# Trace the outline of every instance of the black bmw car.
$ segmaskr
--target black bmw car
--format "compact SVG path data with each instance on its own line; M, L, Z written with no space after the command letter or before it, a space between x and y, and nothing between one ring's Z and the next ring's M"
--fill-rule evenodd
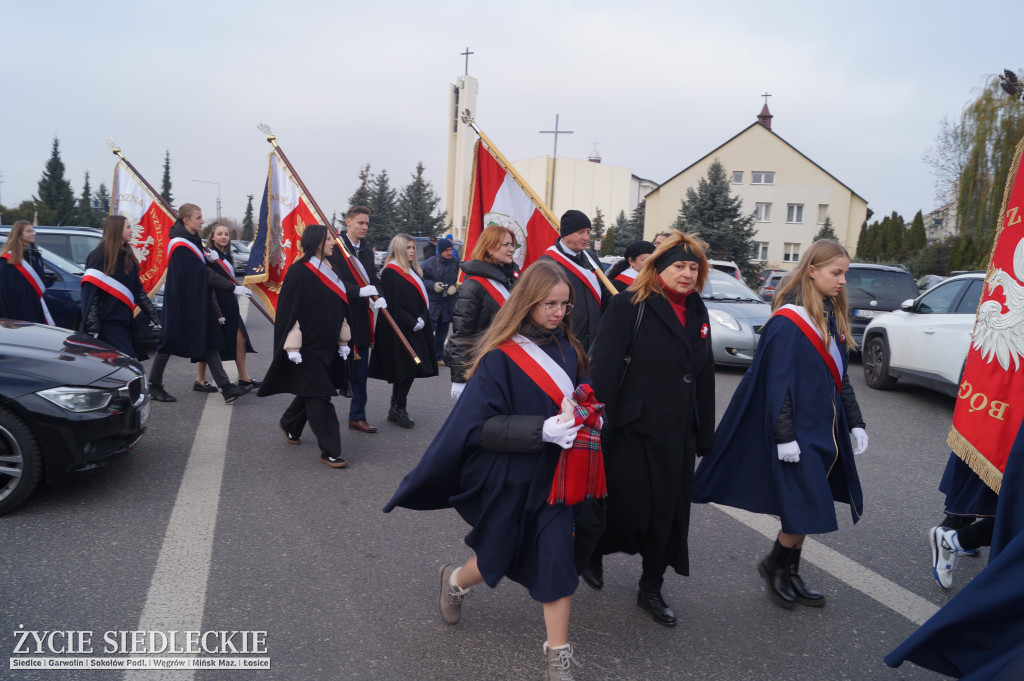
M90 336L55 327L0 319L0 515L13 510L28 497L41 481L58 482L101 467L130 452L144 433L150 410L146 376L140 363Z

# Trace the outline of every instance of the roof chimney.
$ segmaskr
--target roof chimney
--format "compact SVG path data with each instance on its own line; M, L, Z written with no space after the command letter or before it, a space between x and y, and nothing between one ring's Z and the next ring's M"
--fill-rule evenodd
M758 122L769 130L771 130L771 120L773 116L769 111L766 101L761 112L758 116L757 119Z

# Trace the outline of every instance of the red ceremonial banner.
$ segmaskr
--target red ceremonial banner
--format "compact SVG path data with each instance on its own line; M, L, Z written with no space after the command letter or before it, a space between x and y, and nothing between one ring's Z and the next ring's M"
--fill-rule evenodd
M132 236L130 243L140 264L139 276L146 293L151 295L162 285L167 266L167 251L170 229L176 219L158 198L151 193L143 180L137 176L122 160L116 164L111 193L110 215L123 215L131 222Z
M1009 173L992 254L980 302L972 340L958 394L948 445L998 494L1009 452L1024 418L1024 178L1019 171L1024 145L1022 139L1017 146L1013 163Z

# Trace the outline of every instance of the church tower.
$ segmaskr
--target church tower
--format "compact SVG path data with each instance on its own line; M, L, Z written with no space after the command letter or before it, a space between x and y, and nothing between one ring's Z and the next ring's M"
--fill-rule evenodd
M465 239L467 218L472 180L473 151L477 136L473 129L461 120L462 112L468 109L475 119L477 112L478 81L473 77L465 75L458 79L457 83L449 85L449 101L447 119L447 155L445 181L444 206L449 223L456 238Z

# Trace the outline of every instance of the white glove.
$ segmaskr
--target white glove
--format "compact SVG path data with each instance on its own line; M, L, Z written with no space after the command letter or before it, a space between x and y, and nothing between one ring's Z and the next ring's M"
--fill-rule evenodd
M224 325L226 322L226 318L222 317L221 316L218 320L220 325Z
M412 330L416 332L422 329L426 325L423 319L417 316L417 321Z
M376 287L371 285L360 288L359 293L359 297L365 297L378 296L379 294Z
M233 292L235 296L252 297L252 291L245 286L240 285L236 285Z
M301 355L299 351L288 351L287 354L289 360L296 364L302 364L302 359Z
M583 424L574 425L574 421L561 421L561 414L557 414L544 421L542 429L542 441L556 444L563 449L569 449L573 444L577 433Z
M454 383L453 381L451 389L451 396L454 400L458 400L460 396L465 388L466 384L464 383Z
M387 305L386 301L383 297L379 297L371 304L372 308L377 310L382 309L386 309Z
M207 250L204 250L205 257L209 262L214 263L218 262L219 257L211 251Z
M865 430L859 427L855 427L850 431L856 441L856 445L853 452L855 456L862 454L867 450L869 442L868 436Z
M440 282L435 282L433 289L435 293L441 293L444 291L445 287L444 283L439 281Z
M778 444L778 457L780 461L792 463L800 462L800 449L798 444L795 440L790 442Z
M447 295L449 296L453 296L455 295L457 291L457 287L454 285L452 285L448 287L447 291Z
M343 360L347 359L350 353L351 349L348 345L339 345L338 350L338 354Z

